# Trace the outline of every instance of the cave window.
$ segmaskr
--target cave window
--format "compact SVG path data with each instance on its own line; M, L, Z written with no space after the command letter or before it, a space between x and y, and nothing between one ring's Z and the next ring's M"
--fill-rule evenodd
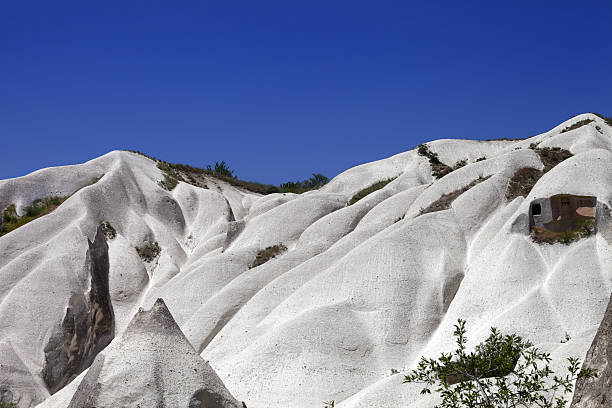
M541 204L534 204L532 207L532 215L541 215L542 211L541 206Z
M569 206L570 204L569 199L565 198L563 199L561 199L561 205L564 206Z

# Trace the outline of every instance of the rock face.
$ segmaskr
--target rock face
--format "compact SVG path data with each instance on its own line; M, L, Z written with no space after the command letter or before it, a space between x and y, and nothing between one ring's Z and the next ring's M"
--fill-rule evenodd
M568 355L584 358L599 327L610 298L612 278L612 126L596 115L583 113L540 135L521 140L478 141L445 139L427 143L428 157L415 149L346 170L319 189L300 194L260 195L202 173L207 189L181 181L170 191L159 184L166 179L155 160L132 152L116 151L82 164L43 169L23 177L0 181L0 210L10 206L20 215L37 199L53 196L70 196L55 210L0 237L0 399L15 402L22 408L36 406L65 408L74 400L73 406L164 406L183 407L204 402L220 377L230 393L253 408L313 408L333 399L337 408L432 408L436 403L415 384L402 384L401 370L413 369L421 356L433 357L454 348L452 332L458 318L466 320L471 342L478 343L488 336L490 326L528 339L551 355L554 370L562 373ZM569 243L539 244L529 236L531 203L560 194L597 197L596 232ZM110 302L105 305L105 285L92 261L95 250L87 244L102 221L113 227L108 243L108 291ZM177 324L166 324L163 317L140 313L128 328L138 308L149 309L161 297ZM61 389L49 395L85 367L110 334L111 303L116 337L97 357L96 363ZM545 148L569 151L573 155L551 168L538 152ZM256 267L250 268L261 249L283 245L288 251ZM137 248L156 242L160 251L152 262L139 256ZM358 192L389 179L394 180L351 205L347 205ZM514 177L527 167L539 173L532 181ZM442 176L432 165L431 156L453 171ZM512 180L516 181L525 196L507 193ZM208 361L219 377L213 376L199 358ZM572 340L561 344L567 332ZM389 376L392 367L401 373Z
M80 373L90 366L97 354L112 341L115 333L114 315L109 292L109 261L108 248L102 227L98 227L94 241L88 241L88 249L86 258L89 264L89 272L90 280L89 295L74 293L71 297L60 329L50 340L45 349L45 366L43 370L43 378L51 394L56 392L75 378Z
M202 359L186 339L162 300L158 299L149 311L139 310L120 339L114 343L97 357L74 394L68 408L163 407L208 408L243 408L243 404L238 402L229 392L209 364Z
M583 367L597 369L597 378L577 380L574 397L572 403L572 408L603 408L612 406L612 295L606 311L606 312L599 328L585 359Z

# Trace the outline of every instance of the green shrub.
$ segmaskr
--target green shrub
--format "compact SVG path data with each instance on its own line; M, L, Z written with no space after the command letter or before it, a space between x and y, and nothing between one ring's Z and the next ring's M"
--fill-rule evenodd
M2 215L2 223L0 226L0 236L4 235L34 220L50 213L62 204L68 197L51 196L44 199L35 200L32 204L24 209L24 215L20 217L17 214L15 205L11 204L4 209Z
M441 397L441 404L436 408L472 408L476 407L491 408L524 407L561 408L567 405L564 395L573 393L574 382L580 378L591 378L597 375L594 369L581 369L580 359L568 357L568 375L557 377L550 367L550 354L541 352L531 343L514 334L504 336L496 328L491 328L491 333L487 339L475 347L475 351L469 353L465 347L468 341L466 336L465 321L459 319L454 332L457 348L449 353L442 353L438 359L421 358L417 368L404 377L404 383L417 383L424 384L421 394L430 394L433 388Z
M312 177L306 180L293 182L290 181L282 184L279 187L278 192L285 193L289 192L298 194L315 189L320 188L328 182L328 178L321 174L312 174Z
M255 260L249 265L249 269L251 269L261 265L265 263L286 251L287 247L282 244L277 244L258 251Z
M398 177L394 177L384 180L380 181L368 187L361 190L357 193L348 201L347 205L351 205L355 203L361 199L374 192L381 189Z
M314 174L310 179L302 181L285 183L281 187L269 184L264 184L257 182L240 180L235 173L225 161L216 162L205 169L184 164L177 164L169 163L137 151L127 150L130 152L144 156L158 163L158 167L164 172L164 179L158 182L161 187L169 191L176 187L179 181L185 182L201 188L208 188L202 176L210 176L222 181L226 182L230 185L263 195L282 192L293 192L300 193L318 188L327 183L328 179L321 174Z
M237 178L234 173L235 173L233 169L232 171L228 166L225 161L220 161L222 162L215 162L214 167L215 168L211 168L211 164L207 166L207 171L211 173L212 175L230 178Z
M143 245L139 247L135 247L138 254L143 261L148 263L152 261L161 253L161 249L157 241L153 242L147 242Z

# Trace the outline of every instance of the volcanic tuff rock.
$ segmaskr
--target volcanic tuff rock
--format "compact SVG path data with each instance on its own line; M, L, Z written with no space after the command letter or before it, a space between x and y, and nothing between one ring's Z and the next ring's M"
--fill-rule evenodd
M486 337L491 326L526 337L551 354L555 370L565 366L564 357L575 355L584 358L600 325L612 290L612 127L596 115L584 113L547 132L524 140L476 141L444 139L426 144L439 161L457 169L436 180L429 159L414 150L347 170L320 189L301 194L256 194L201 173L206 189L182 182L168 192L157 183L165 178L156 161L132 152L116 151L80 165L43 169L26 176L0 182L0 210L12 204L19 215L36 200L51 196L70 196L54 211L0 237L0 396L27 408L44 401L43 406L64 407L86 395L87 386L99 391L89 393L101 403L113 401L102 378L110 377L120 398L143 398L152 403L177 395L187 407L197 388L210 389L200 377L189 377L188 387L182 389L174 373L182 363L198 369L193 351L176 354L188 346L183 336L172 335L172 344L149 338L142 326L166 327L139 311L162 298L191 345L214 369L232 395L252 408L312 408L334 399L338 408L433 407L436 397L421 395L419 384L403 385L402 370L413 368L421 355L434 356L451 349L453 326L459 317L466 320L473 345ZM50 397L65 375L45 384L49 358L66 345L72 315L91 316L90 299L95 280L87 239L93 241L101 221L113 226L114 238L108 241L108 294L114 317L115 338L91 367ZM562 193L597 197L597 233L567 245L534 243L529 236L529 208L532 200ZM506 198L509 181L517 171L527 167L543 172L526 196ZM546 164L533 147L566 149L573 155L544 173ZM282 245L288 250L249 270L261 249ZM141 259L135 249L156 241L161 251L150 263ZM394 180L351 205L346 204L358 192L383 180ZM128 374L118 355L151 382ZM77 335L73 350L86 350L88 336ZM444 196L445 206L431 206ZM127 327L135 313L138 324ZM421 215L423 209L439 209Z
M243 408L243 404L233 398L209 364L202 359L186 339L162 300L158 299L149 311L139 310L119 340L115 342L97 357L80 383L67 408L158 407L221 408ZM51 399L40 407L64 407L62 401L55 404Z
M88 241L89 248L87 252L87 258L91 266L90 275L89 295L87 300L84 295L74 293L71 297L61 327L51 338L45 349L45 365L43 369L43 378L49 390L53 393L62 388L84 370L90 366L97 354L109 344L114 336L114 315L109 293L109 265L108 248L102 228L98 227L95 237L94 242Z
M598 376L589 380L582 379L577 381L572 407L579 408L600 408L609 407L612 403L612 296L598 331L587 354L584 366L596 369Z

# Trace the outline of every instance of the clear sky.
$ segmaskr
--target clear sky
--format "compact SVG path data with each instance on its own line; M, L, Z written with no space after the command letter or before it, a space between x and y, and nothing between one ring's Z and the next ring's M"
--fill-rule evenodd
M612 115L612 2L512 1L295 1L73 1L23 1L3 1L0 11L0 179L19 176L43 167L83 162L115 149L138 150L168 161L203 166L216 160L226 160L242 179L271 183L308 178L313 171L332 177L350 167L411 149L419 143L440 138L485 138L524 137L543 132L574 115L591 111Z

